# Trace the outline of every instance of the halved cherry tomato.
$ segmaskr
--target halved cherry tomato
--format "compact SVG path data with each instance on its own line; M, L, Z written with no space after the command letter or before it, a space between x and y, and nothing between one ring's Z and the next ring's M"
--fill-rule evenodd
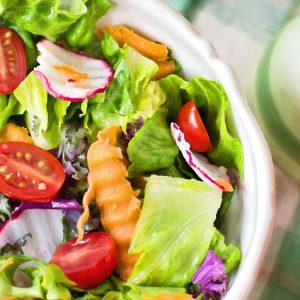
M64 182L65 178L65 173L61 164L54 156L47 151L32 144L14 141L0 143L0 192L10 198L24 201L47 202L53 200L56 196Z
M25 79L26 75L26 58L23 46L21 41L18 35L11 29L1 25L0 28L0 59L1 63L0 68L0 94L7 94L11 92Z
M111 274L117 263L117 251L113 240L106 232L94 232L85 235L82 241L76 244L77 237L59 246L55 252L50 262L60 267L68 278L76 283L79 288L88 289L97 286L107 278Z
M212 145L209 137L205 127L200 116L196 106L194 100L191 100L183 106L179 112L177 119L177 124L179 125L180 129L184 134L186 140L190 145L192 150L200 152L207 152L212 150Z

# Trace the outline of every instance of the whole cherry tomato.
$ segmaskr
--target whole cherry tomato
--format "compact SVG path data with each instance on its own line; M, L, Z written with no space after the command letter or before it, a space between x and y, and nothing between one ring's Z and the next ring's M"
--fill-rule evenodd
M59 247L55 252L50 262L60 267L68 278L76 283L79 288L88 289L97 286L107 278L111 274L117 263L117 254L115 245L111 237L106 232L94 232L85 235L82 241L76 243L77 238L75 238L59 246Z

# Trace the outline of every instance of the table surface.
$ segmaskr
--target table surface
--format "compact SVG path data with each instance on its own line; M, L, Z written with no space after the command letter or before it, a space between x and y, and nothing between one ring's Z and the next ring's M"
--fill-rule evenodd
M220 56L234 68L251 108L254 100L253 89L258 67L264 52L278 31L295 15L300 14L300 1L292 0L162 0L182 13L202 35L212 42ZM288 175L276 165L276 157L272 156L275 160L276 190L276 207L275 226L272 238L266 257L250 299L295 300L300 298L300 217L300 183Z

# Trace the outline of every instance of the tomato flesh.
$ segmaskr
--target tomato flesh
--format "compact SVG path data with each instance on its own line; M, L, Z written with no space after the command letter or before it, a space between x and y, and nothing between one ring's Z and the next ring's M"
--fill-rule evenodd
M21 41L19 37L16 32L7 27L0 25L0 59L1 63L0 68L0 94L6 94L10 93L26 78L26 58L23 46Z
M185 139L190 145L191 149L198 152L207 152L212 150L212 145L208 134L200 116L196 106L194 100L191 100L185 104L181 109L177 117L177 121L176 121L179 126L181 131L184 133Z
M56 196L64 182L65 178L65 173L61 164L54 156L47 151L32 144L23 142L10 141L8 142L0 143L0 192L13 199L25 201L46 202L53 200Z
M94 232L85 235L82 241L76 244L77 237L59 246L55 252L50 262L60 267L68 278L76 283L78 288L88 289L97 286L107 278L111 274L117 263L117 251L113 240L106 232Z

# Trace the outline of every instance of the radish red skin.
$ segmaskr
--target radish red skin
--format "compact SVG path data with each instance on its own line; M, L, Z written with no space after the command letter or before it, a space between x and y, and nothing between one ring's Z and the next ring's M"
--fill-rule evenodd
M90 98L96 95L96 94L104 92L108 87L109 83L111 80L113 76L113 72L112 74L109 78L109 82L105 86L94 90L90 93L87 93L84 99L83 97L78 98L70 97L60 94L56 93L55 90L53 90L49 81L45 75L41 72L37 70L34 70L35 73L41 80L48 93L54 97L57 98L68 101L75 102L81 102L86 99Z
M40 64L34 70L35 74L40 78L47 92L56 98L73 102L80 102L106 90L113 77L113 70L106 61L87 56L80 52L76 52L66 49L45 39L37 43L37 47L40 52L40 54L37 60Z
M171 123L171 131L173 138L182 154L184 158L189 165L199 177L201 179L206 183L211 186L213 186L223 191L230 192L234 190L231 184L231 180L227 173L227 168L222 166L218 166L211 164L207 158L203 155L197 152L191 150L188 142L186 141L185 136L178 124L175 123Z

